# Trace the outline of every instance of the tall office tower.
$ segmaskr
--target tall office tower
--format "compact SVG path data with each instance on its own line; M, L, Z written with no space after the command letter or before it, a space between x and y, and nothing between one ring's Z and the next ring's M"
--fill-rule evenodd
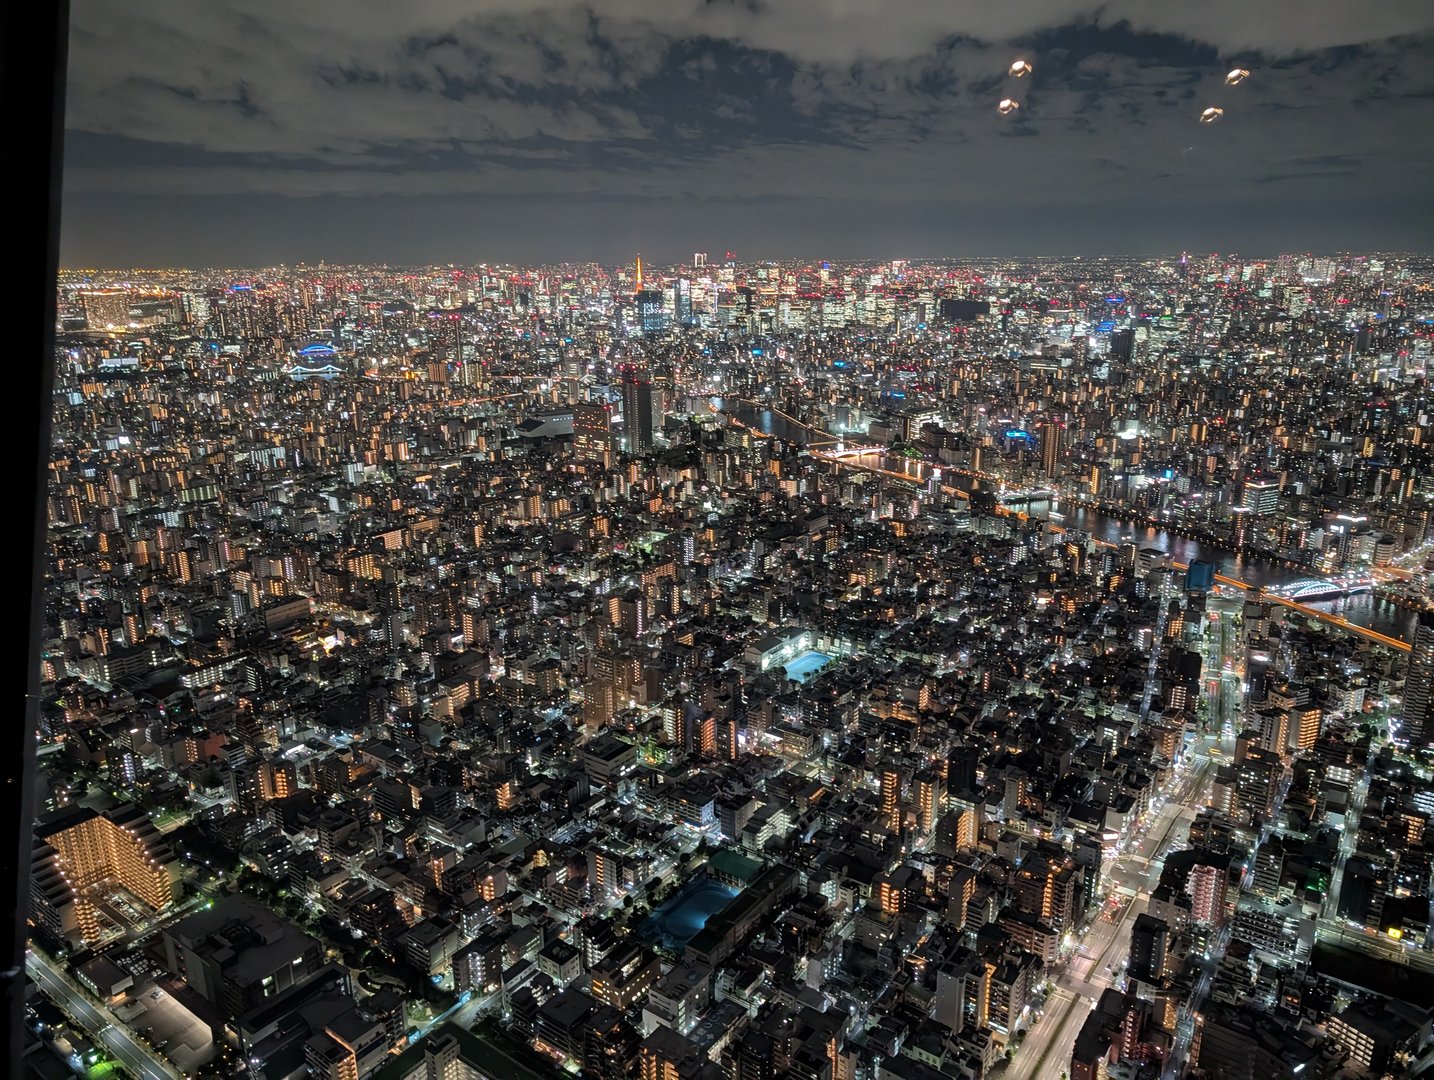
M1420 615L1408 664L1403 700L1401 735L1411 746L1434 747L1434 613L1426 612Z
M1048 478L1055 478L1064 464L1065 456L1065 425L1057 421L1049 421L1041 425L1039 432L1042 456L1043 473Z
M901 832L902 810L900 802L901 782L901 774L895 766L889 764L882 766L879 777L879 796L881 817L886 828L893 833Z
M1281 490L1281 484L1276 480L1263 480L1251 479L1245 481L1242 496L1242 507L1246 510L1261 516L1273 513L1278 509Z
M1134 331L1128 328L1123 328L1112 331L1109 343L1109 354L1111 358L1127 363L1132 359L1134 351Z
M597 464L606 469L611 463L613 446L612 423L612 405L605 403L580 403L573 406L573 456L576 461Z
M100 813L88 808L73 808L41 824L36 837L56 853L68 895L60 897L66 906L73 903L73 916L58 919L65 933L77 933L84 942L96 941L102 934L97 894L116 884L156 912L170 905L177 897L179 882L170 847L141 808L131 805Z
M673 300L673 318L680 325L685 325L691 322L692 316L692 295L690 278L680 277L674 281L672 286Z
M640 327L644 334L661 332L666 326L666 316L663 293L658 289L644 289L635 294L634 299Z
M634 365L624 365L621 374L621 382L625 447L629 453L645 453L653 447L653 405L652 386L649 376Z

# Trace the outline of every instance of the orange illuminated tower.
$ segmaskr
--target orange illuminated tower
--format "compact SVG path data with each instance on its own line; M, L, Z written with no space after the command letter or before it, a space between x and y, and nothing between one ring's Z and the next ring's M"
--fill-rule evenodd
M902 810L900 803L901 774L893 764L882 767L879 777L879 797L881 818L888 831L895 833L901 832Z
M635 276L635 286L634 293L640 293L643 289L643 269L641 256L639 252L636 257Z
M928 835L935 827L937 821L944 812L946 803L945 781L936 770L928 769L918 774L915 779L916 798L919 830Z

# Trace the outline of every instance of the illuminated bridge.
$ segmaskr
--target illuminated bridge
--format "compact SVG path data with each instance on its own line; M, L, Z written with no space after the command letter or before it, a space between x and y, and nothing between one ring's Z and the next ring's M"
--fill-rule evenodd
M1264 592L1295 602L1310 602L1372 592L1374 583L1371 575L1345 575L1340 577L1324 579L1304 579L1277 586L1266 586Z
M1413 649L1411 643L1353 623L1341 615L1325 611L1285 597L1275 591L1217 572L1214 577L1220 584L1237 588L1268 599L1302 614L1400 651L1408 653ZM1189 565L1172 559L1171 564L1176 569L1187 570ZM1106 547L1117 547L1113 543L1096 540L1096 545ZM1062 533L1067 530L1059 526L1048 526L1053 532Z
M1004 505L1027 505L1034 502L1041 502L1051 500L1056 494L1055 490L1047 489L1029 490L1025 489L1009 491L1000 495L999 501Z
M313 365L295 364L288 368L286 372L290 377L297 379L304 379L312 377L331 378L343 373L342 369L331 363L320 365Z

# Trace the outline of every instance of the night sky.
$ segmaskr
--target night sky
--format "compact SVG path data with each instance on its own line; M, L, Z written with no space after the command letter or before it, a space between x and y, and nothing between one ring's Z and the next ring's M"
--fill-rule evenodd
M303 261L443 262L674 259L731 249L743 258L925 257L1024 254L1317 250L1428 250L1434 246L1434 4L1424 0L1227 0L1223 2L915 0L619 0L541 5L530 0L138 3L74 0L62 254L66 266L253 265ZM1005 76L1017 56L1036 68L1025 80ZM1224 85L1232 65L1253 72L1244 86ZM994 108L1008 94L1023 104L1010 118ZM1210 104L1226 110L1217 124L1196 122Z

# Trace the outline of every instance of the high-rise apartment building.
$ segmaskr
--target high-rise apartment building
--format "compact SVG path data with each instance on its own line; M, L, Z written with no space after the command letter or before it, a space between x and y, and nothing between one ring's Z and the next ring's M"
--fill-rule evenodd
M893 765L882 766L879 776L879 799L881 819L885 828L894 833L900 832L903 814L900 799L902 778L899 770Z
M1066 430L1064 424L1057 421L1049 421L1041 425L1039 432L1043 473L1048 478L1054 478L1058 476L1065 462L1065 442Z
M919 831L928 835L935 827L936 823L944 812L946 804L946 791L945 782L936 770L924 770L914 778L915 798Z
M1412 746L1429 747L1434 746L1434 613L1426 612L1420 615L1415 631L1415 635L1406 673L1401 720L1401 737Z
M646 373L631 365L627 365L622 369L621 384L623 410L624 440L628 453L645 453L653 447L653 397L651 379Z
M1083 870L1065 850L1056 845L1043 843L1035 850L1026 855L1013 883L1016 902L1022 910L1036 917L1059 934L1072 925L1080 911L1079 905L1082 892Z
M1132 927L1130 945L1129 973L1131 978L1154 983L1160 983L1167 973L1167 967L1170 932L1168 924L1163 920L1143 912L1136 919Z
M1226 905L1225 900L1226 872L1224 868L1198 862L1191 870L1187 882L1187 891L1191 898L1191 919L1198 924L1217 927L1223 925Z
M167 907L177 898L179 884L173 856L162 836L142 809L132 805L101 813L85 807L71 809L45 823L37 830L37 837L55 853L54 859L68 889L68 897L62 889L55 899L64 906L73 905L73 917L62 916L54 922L63 933L77 933L86 943L98 940L103 934L98 902L103 891L118 887L156 912Z

